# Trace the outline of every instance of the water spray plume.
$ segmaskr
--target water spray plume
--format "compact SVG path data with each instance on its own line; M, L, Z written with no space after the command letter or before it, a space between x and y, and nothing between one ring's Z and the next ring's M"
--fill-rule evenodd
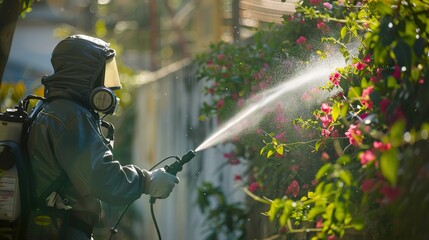
M199 151L214 146L232 138L232 137L237 136L245 130L249 129L257 125L265 114L262 110L278 99L285 96L286 94L304 90L310 85L313 87L317 87L327 82L330 74L334 72L336 68L342 67L346 64L337 60L333 60L332 64L323 63L316 65L311 69L307 69L305 73L292 78L281 84L273 88L260 93L256 98L260 100L249 105L221 126L194 151ZM244 124L245 120L249 120Z

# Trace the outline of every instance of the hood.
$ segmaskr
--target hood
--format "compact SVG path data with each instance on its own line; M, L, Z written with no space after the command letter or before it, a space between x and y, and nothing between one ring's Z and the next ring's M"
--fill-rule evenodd
M115 56L115 51L109 47L109 44L99 39L83 35L73 35L59 42L52 54L51 61L54 71L52 75L46 76L42 79L42 83L45 87L45 98L62 97L78 101L90 107L89 100L90 93L93 89L102 85L102 80L104 77L104 70L107 60Z

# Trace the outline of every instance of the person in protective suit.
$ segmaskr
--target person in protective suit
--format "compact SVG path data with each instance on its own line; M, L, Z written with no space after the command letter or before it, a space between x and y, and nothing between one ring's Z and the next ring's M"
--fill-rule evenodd
M115 205L127 205L140 198L143 193L155 198L166 198L171 193L173 188L179 181L177 177L167 173L163 167L150 172L133 165L122 165L114 159L109 141L102 135L100 114L113 114L116 109L119 99L115 96L114 91L121 88L115 60L115 51L103 40L83 35L73 35L59 42L52 54L51 61L54 69L54 73L41 79L45 89L46 102L33 123L28 137L28 151L34 175L34 182L36 195L41 197L51 184L65 174L66 180L59 190L50 194L46 201L52 207L65 209L70 217L61 230L62 239L71 239L76 240L92 238L92 228L99 221L101 209L100 201Z

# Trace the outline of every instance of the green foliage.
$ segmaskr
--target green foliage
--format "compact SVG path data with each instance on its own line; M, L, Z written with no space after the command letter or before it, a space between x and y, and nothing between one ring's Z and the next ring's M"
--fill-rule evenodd
M13 83L3 82L1 86L0 93L0 110L3 111L7 108L11 108L14 106L21 100L29 93L28 87L22 82ZM34 94L39 96L43 96L43 88L39 87L30 91Z
M238 149L247 149L235 153L249 160L249 192L269 198L270 207L266 214L269 220L285 228L287 233L307 232L315 239L348 239L358 231L360 238L379 239L424 239L428 237L423 223L429 220L429 208L425 199L429 199L429 151L428 147L429 105L429 55L429 28L428 19L429 3L425 1L329 1L302 1L297 13L287 19L282 27L274 29L270 36L282 36L272 41L278 44L269 45L272 59L263 59L272 71L279 56L295 63L308 63L312 55L327 58L336 47L340 51L348 65L333 73L322 90L332 93L321 106L312 109L313 115L299 116L292 122L285 122L276 129L276 117L267 116L261 127L265 132L259 136L263 139L263 146L242 140L233 142ZM252 96L247 90L258 82L242 82L233 89L244 97ZM218 115L222 121L226 115L220 106L207 103L212 114ZM223 98L222 91L210 92L214 99ZM259 158L248 152L255 147L259 148ZM209 81L214 78L209 74L202 74L198 77ZM226 75L222 82L231 84L232 79ZM312 185L304 189L302 185L312 179ZM212 57L224 48L213 48ZM256 64L251 73L257 72L262 63ZM286 139L279 133L288 132ZM293 130L291 126L299 127L299 132ZM235 108L225 108L226 113ZM237 68L233 64L226 69ZM256 184L260 188L250 188Z
M236 240L245 239L245 229L246 213L241 203L228 203L227 198L220 188L213 186L210 182L205 182L198 189L198 199L197 203L202 213L209 213L206 220L208 228L206 230L208 233L205 239L210 240L220 239L223 237L227 237L227 239Z

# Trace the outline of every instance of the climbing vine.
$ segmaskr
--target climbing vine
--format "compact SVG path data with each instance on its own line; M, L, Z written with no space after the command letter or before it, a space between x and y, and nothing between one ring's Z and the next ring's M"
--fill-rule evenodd
M428 17L429 5L428 1L333 1L311 0L300 2L294 15L286 16L284 25L257 34L255 42L242 47L223 43L213 45L211 51L198 59L199 69L198 78L208 82L207 93L213 96L213 101L202 106L203 117L216 115L221 122L227 119L260 91L276 84L275 75L294 73L298 66L311 65L314 58L328 58L338 49L346 64L332 72L322 87L308 90L297 99L277 102L254 132L236 137L232 142L236 147L234 152L225 154L227 161L236 164L248 164L247 176L234 176L247 186L245 191L256 201L269 206L265 214L277 230L271 237L279 237L303 232L314 239L363 239L424 239L428 237L424 224L428 220L429 178L428 146L429 116L428 38L429 30ZM293 115L287 109L295 104L309 108L309 114ZM319 103L311 96L320 91L327 92L327 97ZM311 104L305 105L306 99Z

